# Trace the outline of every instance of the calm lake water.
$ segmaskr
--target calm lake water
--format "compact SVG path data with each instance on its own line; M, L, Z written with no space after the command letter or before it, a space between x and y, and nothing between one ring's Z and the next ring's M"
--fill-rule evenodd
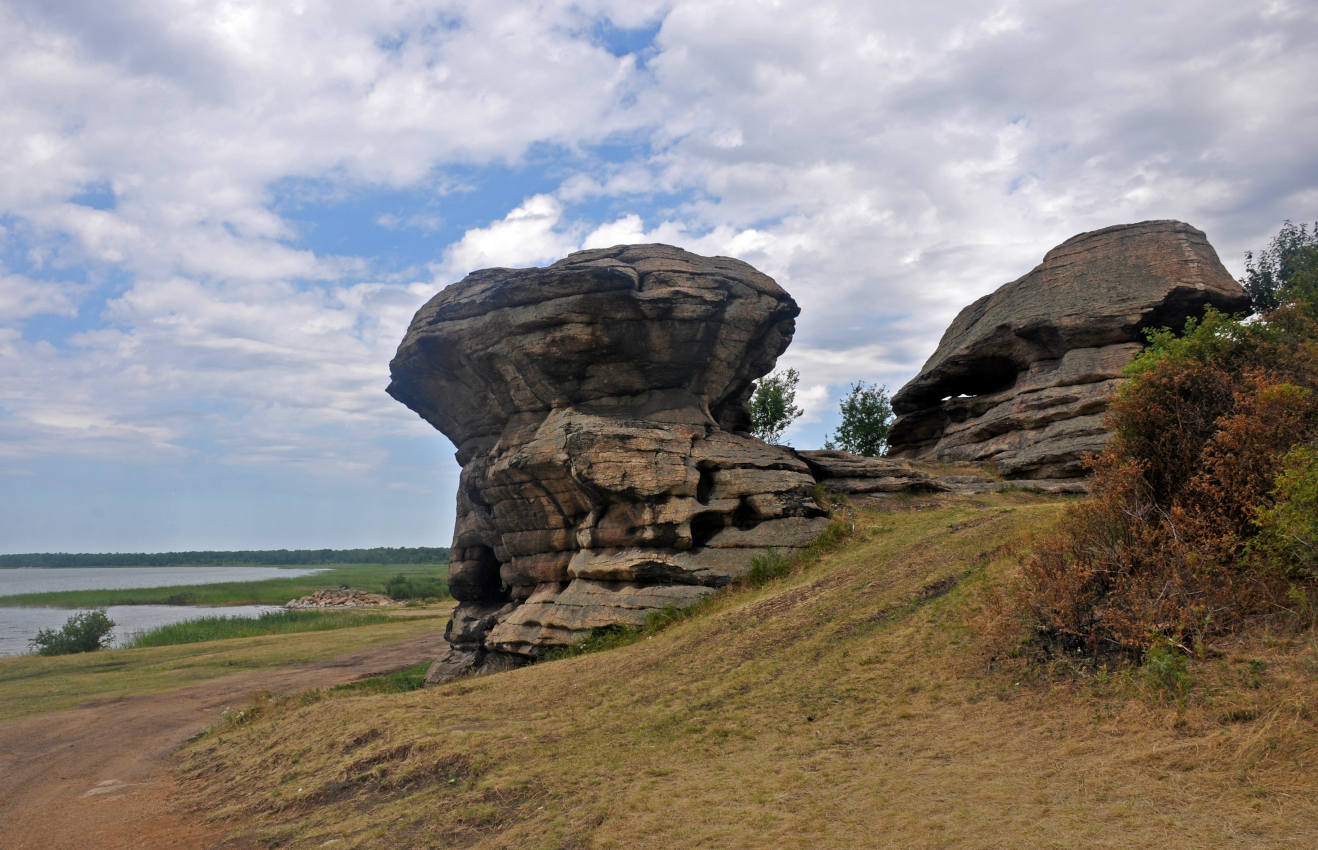
M116 626L113 633L115 647L121 645L137 633L172 623L209 616L230 616L255 617L266 611L282 610L280 606L236 606L214 607L154 605L135 605L131 606L109 606L104 610ZM80 609L25 607L0 607L0 656L20 655L29 652L28 641L41 629L58 629Z
M241 567L110 567L106 568L60 568L0 569L0 597L22 593L70 590L138 588L257 581L276 578L301 576L323 571L315 568ZM171 623L208 616L237 616L254 617L265 611L278 610L277 606L235 606L213 607L163 605L107 606L107 615L117 624L113 634L117 644L137 633ZM0 598L0 656L24 654L29 650L28 642L39 629L60 628L78 609L22 607L4 607Z
M0 569L0 597L23 593L94 589L119 589L259 581L268 579L301 576L323 571L323 568L235 567L113 567Z

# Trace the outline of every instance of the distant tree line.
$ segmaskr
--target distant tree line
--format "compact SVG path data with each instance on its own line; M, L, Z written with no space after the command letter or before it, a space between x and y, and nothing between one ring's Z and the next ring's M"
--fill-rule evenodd
M0 567L175 566L228 566L232 565L301 566L336 564L421 564L448 563L450 550L446 547L376 547L356 549L329 549L204 551L145 553L41 553L0 555Z

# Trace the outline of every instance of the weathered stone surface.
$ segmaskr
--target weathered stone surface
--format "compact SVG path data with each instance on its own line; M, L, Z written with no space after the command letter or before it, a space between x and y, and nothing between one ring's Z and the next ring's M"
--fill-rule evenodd
M440 679L458 669L496 669L575 640L598 626L643 622L649 611L695 601L747 572L756 554L805 546L826 523L813 497L811 468L791 451L745 437L751 381L769 371L791 338L798 307L773 280L735 259L700 257L669 246L645 245L581 252L543 269L481 270L440 292L418 311L391 365L390 393L452 439L462 466L449 584L459 603L446 634L454 650L431 674Z
M898 495L930 494L935 493L970 494L993 492L1011 488L1058 494L1086 492L1088 488L1085 479L1033 479L1025 481L1008 481L987 465L966 462L954 464L896 459L889 457L864 457L838 451L814 450L797 452L806 461L817 481L830 491L862 500L870 500Z
M897 419L888 438L892 457L955 461L988 461L1012 478L1062 479L1083 476L1083 455L1102 448L1108 436L1101 419L1125 366L1142 347L1144 328L1163 326L1180 327L1188 316L1200 316L1209 304L1229 313L1247 308L1248 297L1223 266L1201 231L1178 221L1148 221L1080 234L1048 252L1039 267L961 310L921 372L892 398Z
M817 481L831 491L851 496L871 494L905 494L951 492L989 492L996 488L998 481L996 477L981 471L964 468L942 475L947 470L935 470L928 464L885 457L866 457L834 450L811 450L798 453L807 463ZM951 481L944 480L950 475Z

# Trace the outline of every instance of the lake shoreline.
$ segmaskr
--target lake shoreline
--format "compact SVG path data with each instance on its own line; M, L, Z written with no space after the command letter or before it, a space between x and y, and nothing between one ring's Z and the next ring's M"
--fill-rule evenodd
M431 581L446 591L447 564L361 564L308 567L217 567L145 568L108 567L107 572L120 573L124 570L163 570L198 578L221 575L213 571L221 569L229 581L141 587L97 588L0 595L0 642L9 645L0 655L9 656L26 654L28 643L40 628L60 628L67 618L79 610L149 606L168 606L173 612L170 619L160 621L136 615L149 612L128 611L124 616L136 625L134 631L198 617L235 615L256 616L261 610L272 610L323 588L343 586L379 592L390 579L400 574L408 578ZM32 570L8 567L0 579L0 590L7 585L2 579L20 572L30 574ZM35 568L50 573L92 569L80 567Z

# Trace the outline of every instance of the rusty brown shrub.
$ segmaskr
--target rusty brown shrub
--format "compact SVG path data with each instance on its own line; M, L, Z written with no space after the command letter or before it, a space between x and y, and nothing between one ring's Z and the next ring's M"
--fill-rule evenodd
M1069 511L1058 531L1038 544L1026 560L1024 603L1046 642L1066 648L1140 656L1161 635L1188 646L1282 608L1299 583L1316 577L1295 571L1260 569L1260 558L1245 556L1263 518L1277 512L1278 478L1296 447L1318 443L1318 324L1310 307L1292 303L1253 323L1214 314L1188 326L1181 337L1164 330L1151 335L1151 347L1131 365L1130 378L1108 414L1114 437L1094 460L1093 498Z

